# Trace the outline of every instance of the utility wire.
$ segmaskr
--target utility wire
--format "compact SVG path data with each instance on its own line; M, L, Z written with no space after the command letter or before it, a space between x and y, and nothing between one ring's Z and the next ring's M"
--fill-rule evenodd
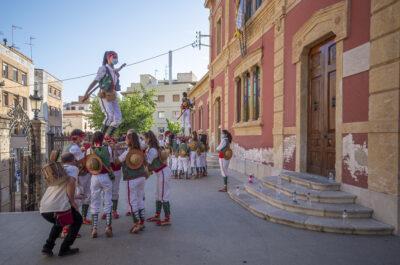
M56 81L52 81L40 83L36 83L39 84L49 84L56 83L73 80L79 79L87 77L96 75L98 73L90 73L92 74L81 75L79 76L62 79ZM124 67L127 67L139 64L148 61L164 56L169 54L169 51L157 55L128 64ZM3 87L1 88L6 88L10 89L11 88L27 87L35 86L35 84L31 84L27 85L22 85ZM171 51L174 52L184 49L190 46L193 47L194 43L193 42L191 43L175 49Z

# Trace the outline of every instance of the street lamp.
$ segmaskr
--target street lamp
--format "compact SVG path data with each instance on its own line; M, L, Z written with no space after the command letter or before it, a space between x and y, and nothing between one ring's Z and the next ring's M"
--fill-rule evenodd
M42 97L38 95L38 91L36 87L34 90L34 95L32 95L31 94L30 99L32 103L32 109L34 113L34 120L38 120L38 115L40 111L41 107L41 105Z

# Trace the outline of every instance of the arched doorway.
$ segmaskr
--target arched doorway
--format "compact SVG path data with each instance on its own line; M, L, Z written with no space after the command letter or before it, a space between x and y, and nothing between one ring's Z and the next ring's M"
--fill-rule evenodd
M214 115L215 113L214 120L214 128L215 142L215 146L219 146L218 145L221 140L221 127L222 123L221 114L221 98L219 97L217 97L214 104Z
M11 118L9 125L9 137L10 141L9 146L9 181L10 203L10 211L29 211L35 209L35 176L33 167L35 159L33 150L34 144L32 125L27 115L21 106L18 103L14 108L9 111L7 115Z
M308 61L309 69L308 73L309 79L308 95L307 126L307 172L316 174L326 176L331 172L334 173L335 169L336 153L335 147L336 143L335 136L336 120L335 116L336 108L336 43L331 39L313 47L310 51Z

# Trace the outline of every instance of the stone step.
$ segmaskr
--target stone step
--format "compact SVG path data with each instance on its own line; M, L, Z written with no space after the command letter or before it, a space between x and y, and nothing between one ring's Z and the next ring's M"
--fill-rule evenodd
M292 196L288 196L284 193L280 193L273 189L265 187L259 182L257 183L244 185L245 191L267 203L273 206L290 212L322 217L338 218L342 218L343 211L346 210L349 218L371 218L373 211L370 209L357 204L351 203L335 204L315 202L308 203L307 201L299 200L296 195L296 200L294 203Z
M394 229L392 226L382 223L371 218L365 219L348 219L344 220L337 218L333 218L310 216L302 214L289 212L272 206L242 190L238 196L234 188L228 191L228 193L231 198L245 208L257 216L265 220L298 228L324 232L347 234L368 235L388 235L392 234Z
M329 181L327 178L320 176L312 174L300 172L295 172L283 170L280 175L284 180L295 184L303 186L310 189L319 190L324 190L339 191L340 189L340 183L334 182Z
M287 181L278 176L272 176L263 178L263 184L264 186L275 190L284 194L288 196L292 196L293 192L296 191L298 199L305 201L309 197L312 202L331 203L355 203L356 199L356 196L346 192L341 191L319 190L315 190L299 185Z

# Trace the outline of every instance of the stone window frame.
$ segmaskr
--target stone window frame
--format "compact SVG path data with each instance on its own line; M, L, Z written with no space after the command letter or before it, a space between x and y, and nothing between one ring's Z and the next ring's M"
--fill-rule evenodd
M4 108L5 107L9 107L10 101L9 103L10 97L10 93L6 92L3 92L2 99Z
M8 63L4 62L2 64L2 77L8 79L9 79L9 73L10 65Z
M157 102L165 102L165 95L157 95ZM160 100L161 99L163 100Z
M25 86L29 85L28 84L28 76L26 72L21 71L21 84Z
M216 11L214 18L214 22L213 25L214 27L213 32L216 33L212 35L214 35L213 38L215 41L215 50L215 58L222 54L223 48L223 38L224 30L222 26L222 9L220 6ZM220 45L218 45L218 36L220 37ZM218 26L220 26L220 30L219 35L218 32Z
M203 129L204 123L204 106L203 101L198 101L200 102L196 104L196 110L198 113L198 122L197 126L198 124L198 129L201 130Z
M233 127L235 135L261 135L262 131L263 123L262 124L263 116L263 79L264 71L262 64L263 50L260 48L248 55L236 68L234 72L234 118L235 116ZM240 109L238 103L238 86L237 86L239 79L241 82L241 94L244 95L245 84L245 80L244 76L248 73L250 74L250 85L249 108L249 120L247 121L244 120L244 98L245 97L241 96ZM253 96L254 98L254 73L258 66L259 72L259 85L260 83L259 92L260 92L259 99L259 114L257 119L254 119ZM240 112L241 121L237 121L238 113L239 108L241 113Z
M296 125L295 129L296 139L296 153L295 170L301 172L305 172L307 167L307 144L303 144L307 142L307 116L308 76L308 55L311 48L330 38L334 38L336 45L336 115L336 137L336 164L335 168L336 174L336 180L340 182L342 173L342 111L343 104L342 100L343 90L342 84L343 76L343 40L348 36L349 8L349 1L345 0L320 10L314 13L293 36L292 43L292 62L296 67Z
M180 100L180 95L178 94L174 94L172 98L173 98L173 102L179 102Z

